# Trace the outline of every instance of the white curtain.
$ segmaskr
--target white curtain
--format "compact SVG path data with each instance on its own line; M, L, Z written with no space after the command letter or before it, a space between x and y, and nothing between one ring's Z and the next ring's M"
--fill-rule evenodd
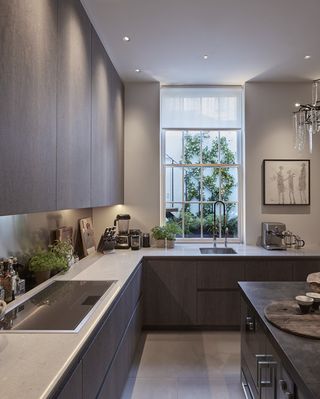
M240 129L242 124L241 122L242 112L242 87L236 87L202 88L174 87L166 87L161 89L161 125L162 129L169 128L201 129L220 128Z

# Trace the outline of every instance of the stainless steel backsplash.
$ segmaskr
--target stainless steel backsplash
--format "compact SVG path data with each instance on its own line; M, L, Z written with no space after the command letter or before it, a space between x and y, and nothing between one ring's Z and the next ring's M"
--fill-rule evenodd
M75 251L82 257L82 252L81 239L79 231L79 219L87 217L92 217L92 209L78 209L74 210L66 210L43 213L24 214L20 215L0 216L0 258L11 256L18 256L22 261L28 253L37 248L46 248L55 238L55 230L63 226L72 226L73 228Z

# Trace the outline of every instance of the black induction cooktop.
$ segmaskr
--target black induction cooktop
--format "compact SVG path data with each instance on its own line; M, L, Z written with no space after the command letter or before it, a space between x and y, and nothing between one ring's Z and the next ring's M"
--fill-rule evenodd
M66 332L78 332L85 322L93 308L99 301L116 282L115 280L101 281L78 281L74 280L68 281L63 281L59 280L54 282L15 308L6 313L0 321L0 332L21 332L23 331L28 332L32 331L37 332L55 332L59 331Z

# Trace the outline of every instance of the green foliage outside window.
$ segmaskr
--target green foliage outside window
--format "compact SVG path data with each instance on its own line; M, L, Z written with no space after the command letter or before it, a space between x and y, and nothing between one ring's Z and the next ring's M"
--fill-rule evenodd
M233 190L237 183L229 167L216 166L214 167L203 168L202 187L202 194L201 191L201 167L185 167L184 181L185 185L184 200L198 202L202 201L203 207L203 228L204 236L209 236L213 234L213 204L206 203L206 201L215 201L219 200L226 201L230 201ZM212 139L210 145L203 145L204 140L210 138L209 133L202 133L202 137L200 134L186 134L184 137L184 158L180 163L187 164L196 164L200 162L203 164L222 164L231 165L236 163L235 154L230 150L227 138L217 136ZM199 236L201 229L201 203L192 205L193 213L191 210L191 204L186 203L184 207L184 228L185 236ZM226 207L229 232L229 236L238 237L238 223L237 216L231 218L230 216L236 205L229 202ZM176 221L181 224L182 220L181 212ZM218 229L219 219L217 216L217 222L216 229ZM198 211L193 211L196 206ZM202 159L199 158L202 151ZM206 196L204 201L204 191Z

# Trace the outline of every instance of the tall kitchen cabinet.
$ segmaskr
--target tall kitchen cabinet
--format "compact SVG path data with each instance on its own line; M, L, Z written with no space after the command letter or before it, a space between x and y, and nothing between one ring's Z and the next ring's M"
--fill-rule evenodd
M57 43L57 2L50 0L31 0L25 1L11 0L1 2L0 17L0 30L1 34L0 47L0 144L1 151L0 160L0 215L39 211L56 209L56 93L57 71L56 65Z
M92 135L91 158L91 207L123 203L123 89L122 84L97 34L93 30L92 35Z
M90 206L90 156L91 134L91 24L79 0L58 0L58 51L57 108L57 209L81 208Z
M12 0L1 2L0 13L0 143L1 147L0 164L0 215L111 205L123 202L123 85L79 0Z

